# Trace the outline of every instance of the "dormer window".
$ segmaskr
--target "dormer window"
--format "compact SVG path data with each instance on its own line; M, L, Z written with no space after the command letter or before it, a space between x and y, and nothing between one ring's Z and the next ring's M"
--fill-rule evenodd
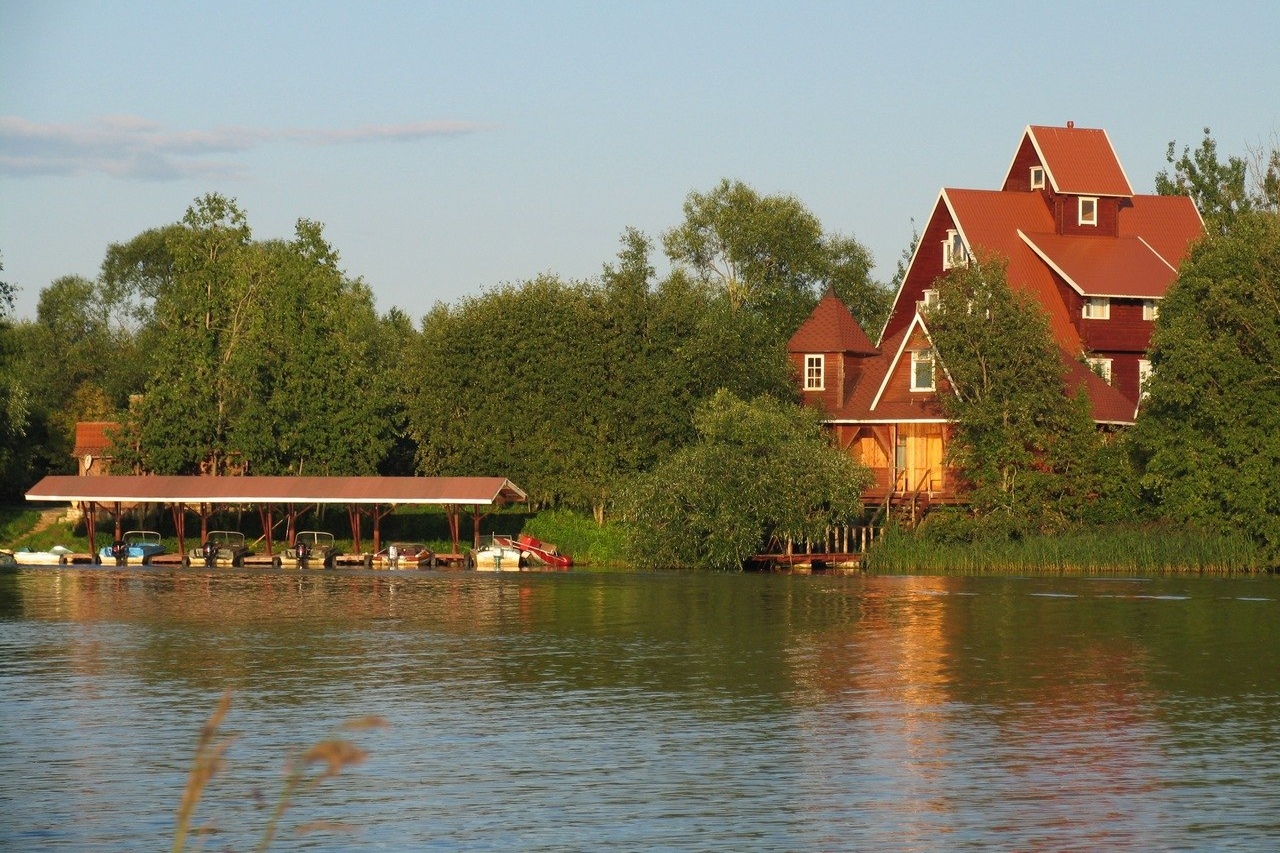
M943 243L943 269L947 270L968 265L969 255L962 238L957 230L950 228L947 232L947 238Z
M1046 184L1044 167L1040 166L1032 166L1030 169L1030 189L1035 190L1045 188Z
M940 300L937 289L927 289L922 292L922 298L917 304L917 311L925 311L936 306Z
M1098 199L1095 197L1080 197L1078 200L1078 225L1096 226L1098 214L1097 207Z
M934 391L934 359L932 350L924 350L911 352L911 391Z
M1105 320L1109 319L1109 297L1086 297L1083 303L1082 310L1082 316L1085 319L1098 320Z
M804 390L809 391L819 391L824 390L825 356L818 353L818 355L805 355L805 381Z

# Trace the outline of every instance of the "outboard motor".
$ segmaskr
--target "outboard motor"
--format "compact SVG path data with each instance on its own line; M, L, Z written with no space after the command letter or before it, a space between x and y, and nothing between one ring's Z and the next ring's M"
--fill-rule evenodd
M308 559L310 554L310 546L304 541L298 541L295 547L297 558L297 562L298 568L306 568Z
M127 561L127 544L122 540L115 540L111 546L110 552L114 558L118 567L126 565Z
M214 542L210 540L205 542L202 548L206 568L212 568L215 566L218 548Z

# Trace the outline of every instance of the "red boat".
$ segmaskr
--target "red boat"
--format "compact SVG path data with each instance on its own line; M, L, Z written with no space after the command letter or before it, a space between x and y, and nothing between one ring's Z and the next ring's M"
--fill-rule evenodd
M543 565L555 568L566 569L572 567L572 558L568 555L560 554L556 546L546 543L526 534L520 534L516 541L516 546L521 550L521 556L532 565Z

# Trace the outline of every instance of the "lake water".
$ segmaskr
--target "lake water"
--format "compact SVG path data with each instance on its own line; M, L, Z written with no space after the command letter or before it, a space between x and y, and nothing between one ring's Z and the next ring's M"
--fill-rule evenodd
M197 735L225 689L234 697L222 733L237 736L197 812L190 850L252 850L281 787L286 756L331 734L341 722L376 713L388 727L348 733L369 758L297 797L271 850L594 851L1033 851L1280 850L1280 587L1276 578L1031 578L563 573L276 572L91 568L33 568L0 578L0 850L131 851L168 849Z

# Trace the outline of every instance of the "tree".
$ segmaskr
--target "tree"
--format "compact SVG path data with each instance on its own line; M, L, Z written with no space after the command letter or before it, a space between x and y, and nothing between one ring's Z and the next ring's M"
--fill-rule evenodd
M1134 445L1145 491L1171 519L1232 527L1246 532L1265 545L1274 559L1280 560L1280 408L1280 213L1253 210L1236 212L1220 233L1211 233L1191 250L1161 306L1150 349L1153 373L1146 386L1148 396L1135 428Z
M120 464L157 473L218 474L249 470L265 474L373 474L390 444L397 398L389 391L389 375L377 370L380 327L368 286L341 273L337 252L325 241L320 224L299 219L292 241L253 242L246 216L232 200L209 194L196 201L179 225L150 231L109 252L103 276L138 306L139 337L166 357L155 362L141 405L131 412L114 448Z
M1254 211L1280 211L1280 147L1273 146L1269 152L1261 148L1245 156L1228 156L1224 162L1219 158L1217 144L1209 128L1204 127L1204 138L1194 152L1185 146L1181 155L1176 157L1176 142L1169 142L1165 158L1173 170L1173 174L1163 171L1155 177L1156 191L1162 195L1185 195L1191 197L1198 207L1210 233L1225 233L1237 215Z
M1052 338L1045 314L1032 297L1009 287L1004 260L979 255L975 261L938 280L939 302L927 312L927 324L935 349L946 366L946 379L940 400L955 429L950 451L951 461L970 488L971 507L986 529L1014 536L1056 528L1081 518L1086 506L1103 488L1098 459L1102 445L1090 418L1087 399L1067 394L1061 352Z
M0 479L3 483L0 492L9 497L20 494L27 484L27 459L30 453L30 398L28 390L17 368L19 348L11 319L15 286L0 279ZM0 271L3 271L3 262L0 258Z
M742 182L724 179L708 193L691 192L683 205L684 222L662 234L662 242L668 258L700 280L722 292L733 309L759 312L783 339L789 336L806 317L825 285L833 286L865 322L887 310L889 295L867 278L872 264L869 252L853 238L840 235L824 235L820 222L803 204L791 196L762 196Z
M869 471L830 444L816 411L764 396L747 402L724 390L698 406L693 419L699 438L648 472L635 478L624 495L624 514L630 523L632 556L639 565L650 567L686 567L720 570L740 569L745 559L767 547L770 541L822 539L830 526L846 524L862 514L861 492L873 480Z
M751 395L767 392L785 396L792 388L785 354L774 335L757 314L733 311L724 300L680 271L655 285L648 238L632 229L625 234L617 265L606 266L599 282L564 282L553 275L502 287L452 306L438 305L423 319L422 334L407 358L414 381L408 405L409 434L418 445L420 471L433 475L504 474L522 485L536 505L562 505L590 511L601 521L618 485L626 476L649 468L692 439L691 415L695 406L723 387Z

